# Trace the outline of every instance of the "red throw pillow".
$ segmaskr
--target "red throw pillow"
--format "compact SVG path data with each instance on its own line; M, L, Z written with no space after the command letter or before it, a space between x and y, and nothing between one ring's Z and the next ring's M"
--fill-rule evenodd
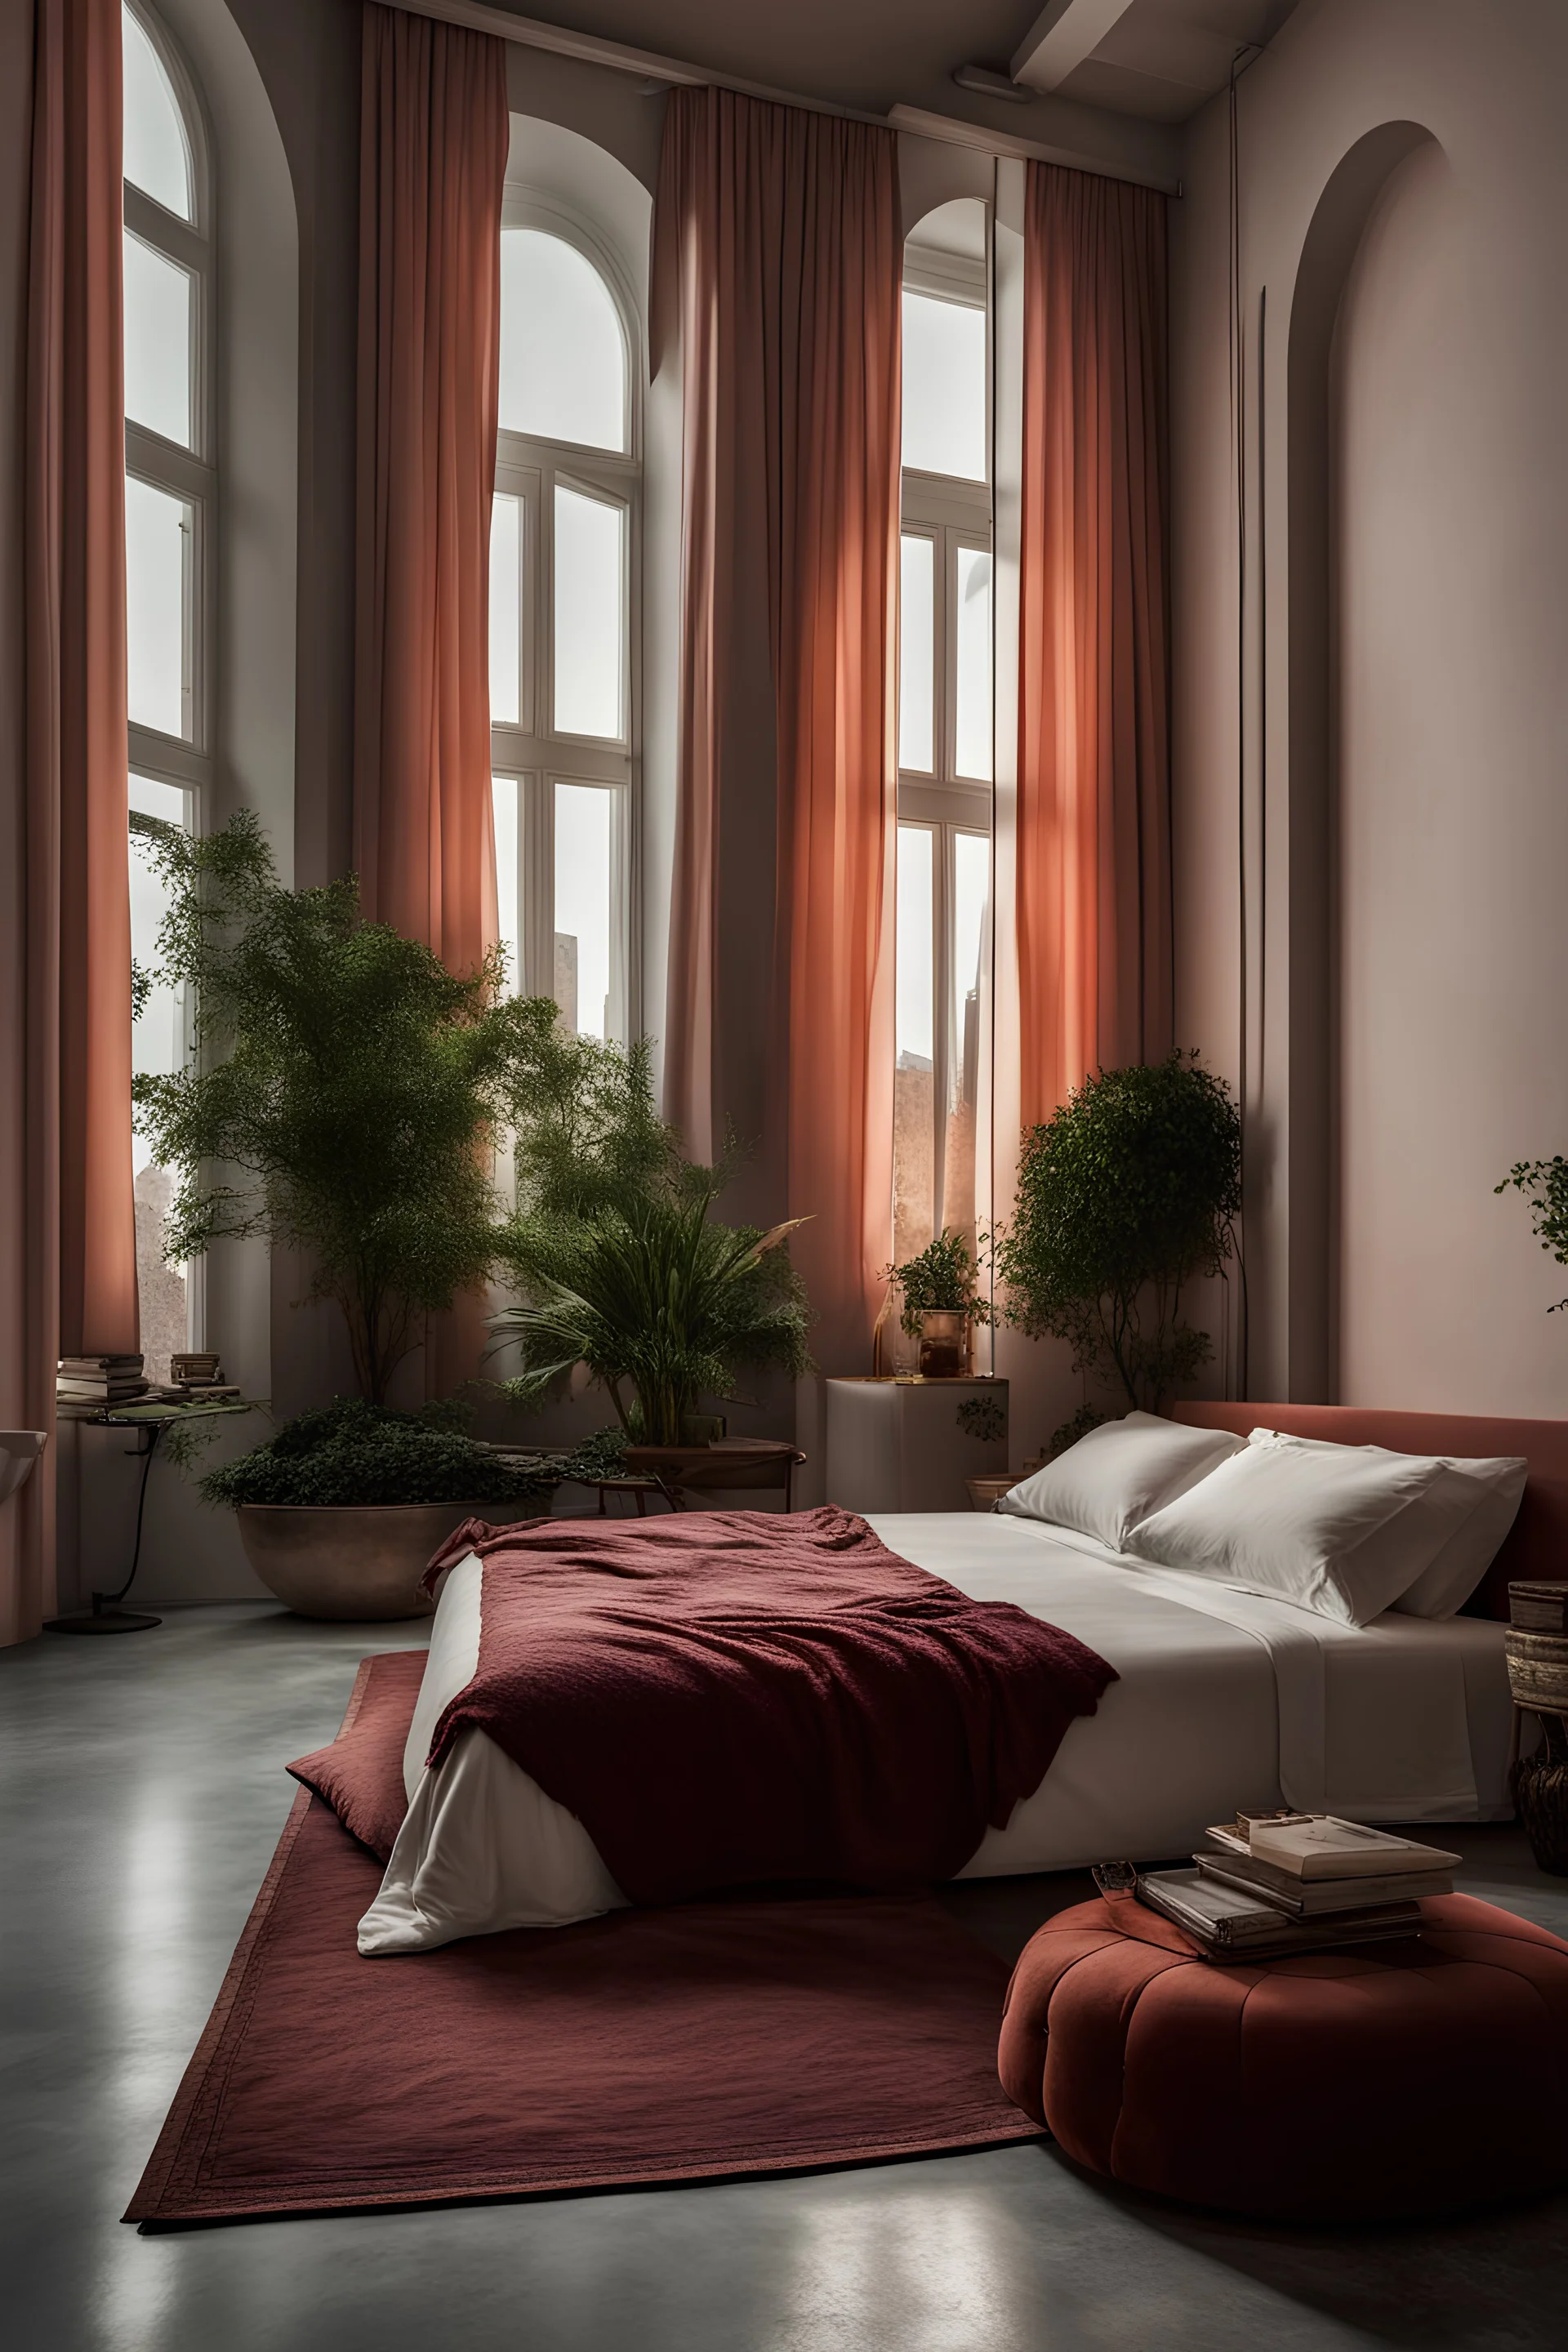
M428 1653L422 1650L376 1654L363 1661L339 1735L329 1746L287 1765L287 1770L331 1806L346 1830L385 1863L407 1809L403 1773L404 1750Z

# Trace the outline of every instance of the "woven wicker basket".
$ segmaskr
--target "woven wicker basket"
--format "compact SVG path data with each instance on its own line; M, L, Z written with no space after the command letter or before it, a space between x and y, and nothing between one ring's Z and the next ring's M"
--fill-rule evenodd
M1513 1766L1512 1796L1538 1866L1550 1874L1568 1877L1568 1728L1555 1714L1542 1715L1542 1747Z
M1568 1638L1510 1629L1505 1636L1505 1651L1512 1696L1517 1706L1568 1715Z

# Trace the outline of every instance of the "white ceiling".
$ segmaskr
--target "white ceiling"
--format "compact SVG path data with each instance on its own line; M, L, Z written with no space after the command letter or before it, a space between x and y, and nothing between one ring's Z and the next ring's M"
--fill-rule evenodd
M785 6L757 0L500 0L521 13L748 81L880 114L900 104L952 114L1037 141L1058 136L1065 109L1167 125L1183 121L1225 84L1233 55L1246 44L1264 45L1290 13L1297 0L789 0ZM1006 75L1039 25L1079 12L1089 27L1114 18L1096 45L1054 89L1030 94L1026 103L961 90L951 80L956 68L978 64Z
M1297 4L1297 0L1132 0L1086 58L1055 86L1058 94L1102 109L1169 123L1184 121L1226 83L1234 58L1243 61L1269 42Z

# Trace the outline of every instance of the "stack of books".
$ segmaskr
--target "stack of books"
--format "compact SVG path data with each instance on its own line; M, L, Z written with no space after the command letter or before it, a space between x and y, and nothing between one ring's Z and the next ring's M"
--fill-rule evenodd
M1328 1815L1241 1816L1234 1823L1209 1829L1210 1847L1194 1856L1194 1868L1153 1874L1139 1878L1140 1897L1184 1929L1209 1957L1234 1960L1269 1958L1404 1937L1420 1932L1422 1898L1449 1893L1458 1855L1406 1838Z
M219 1359L216 1353L175 1353L171 1359L172 1398L188 1402L221 1402L238 1398L242 1393L238 1387L224 1381Z
M143 1357L139 1353L67 1357L58 1360L57 1391L59 1402L93 1406L111 1406L137 1401L148 1393L148 1384L143 1376Z

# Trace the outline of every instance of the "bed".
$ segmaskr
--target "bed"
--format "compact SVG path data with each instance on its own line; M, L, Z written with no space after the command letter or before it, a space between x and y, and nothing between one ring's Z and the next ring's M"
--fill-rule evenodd
M1500 1622L1473 1613L1436 1621L1389 1612L1359 1628L1148 1563L1061 1527L982 1514L879 1516L869 1523L889 1549L976 1600L1009 1601L1084 1642L1117 1671L1095 1714L1072 1722L1040 1787L983 1840L960 1876L997 1876L1081 1867L1111 1855L1150 1861L1185 1853L1207 1824L1236 1811L1279 1804L1402 1823L1498 1820L1510 1814L1506 1773L1512 1717ZM413 1951L495 1928L564 1924L625 1902L581 1823L478 1729L464 1729L434 1770L425 1761L438 1717L473 1675L479 1655L480 1565L471 1553L447 1575L404 1763L410 1804L379 1895L360 1926L362 1952ZM1526 1501L1486 1590L1494 1605L1509 1574L1544 1573L1568 1515L1568 1426L1415 1416L1335 1415L1337 1408L1186 1407L1182 1419L1241 1431L1261 1418L1282 1429L1310 1415L1305 1434L1457 1453L1514 1450L1531 1463Z

